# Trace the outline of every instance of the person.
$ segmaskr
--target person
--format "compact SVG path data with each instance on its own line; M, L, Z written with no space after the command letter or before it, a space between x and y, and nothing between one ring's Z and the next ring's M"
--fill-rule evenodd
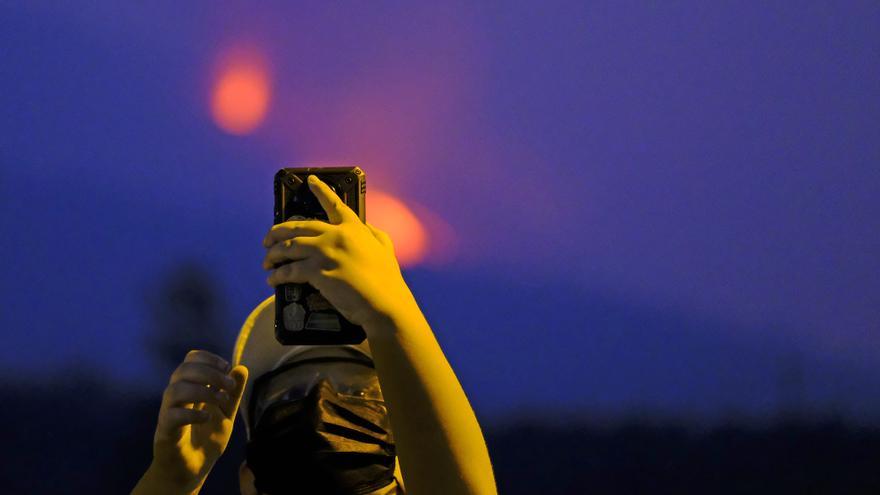
M273 287L285 283L309 283L347 319L363 328L368 339L359 346L282 346L273 339L274 295L263 301L248 317L236 342L232 362L205 351L192 350L173 374L164 393L153 443L153 459L132 494L198 494L216 460L224 453L240 408L248 437L246 457L239 470L242 495L289 493L353 493L377 495L394 493L435 494L497 494L493 471L481 428L460 384L401 273L389 235L363 221L325 183L310 175L307 181L330 221L298 220L273 225L263 241L267 253L262 266L271 272L266 282Z

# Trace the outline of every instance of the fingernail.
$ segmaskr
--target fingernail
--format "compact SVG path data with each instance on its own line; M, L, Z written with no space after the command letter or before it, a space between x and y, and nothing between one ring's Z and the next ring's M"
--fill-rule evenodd
M228 387L230 388L234 387L236 383L234 379L232 377L226 376L225 378L225 382Z
M317 183L318 181L317 177L314 175L309 175L308 177L308 181L311 183Z

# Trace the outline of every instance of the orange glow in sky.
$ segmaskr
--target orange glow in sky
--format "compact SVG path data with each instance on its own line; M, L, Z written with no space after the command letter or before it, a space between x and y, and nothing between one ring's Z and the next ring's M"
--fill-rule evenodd
M386 193L372 189L366 194L367 201L366 210L368 222L377 228L387 232L393 242L396 256L401 267L411 266L417 264L425 258L428 248L428 234L422 223L408 207L401 201Z
M214 80L211 95L211 110L214 121L222 130L237 135L248 134L257 128L263 121L266 115L271 97L271 87L268 66L263 57L255 50L234 49L221 54L220 64Z

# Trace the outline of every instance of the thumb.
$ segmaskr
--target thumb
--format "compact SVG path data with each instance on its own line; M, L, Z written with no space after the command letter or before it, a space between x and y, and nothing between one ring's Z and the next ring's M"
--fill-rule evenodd
M230 419L234 418L238 410L248 379L248 369L243 365L237 365L230 370L230 375L235 381L235 386L230 394L234 404L229 417Z
M310 190L317 199L326 213L331 224L337 225L345 221L359 220L356 214L343 202L335 191L327 184L314 175L309 175L307 181Z

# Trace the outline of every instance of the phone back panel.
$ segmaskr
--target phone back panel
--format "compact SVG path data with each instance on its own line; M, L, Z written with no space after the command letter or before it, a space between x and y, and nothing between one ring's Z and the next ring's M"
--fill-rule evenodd
M275 292L275 332L278 342L287 345L327 345L358 344L367 337L361 327L350 322L344 317L310 284L291 284L277 285ZM366 187L365 173L358 167L302 167L298 168L283 168L276 173L274 180L274 224L301 219L314 219L330 221L306 182L308 175L313 174L331 187L345 204L357 213L362 222L366 221L365 203Z

